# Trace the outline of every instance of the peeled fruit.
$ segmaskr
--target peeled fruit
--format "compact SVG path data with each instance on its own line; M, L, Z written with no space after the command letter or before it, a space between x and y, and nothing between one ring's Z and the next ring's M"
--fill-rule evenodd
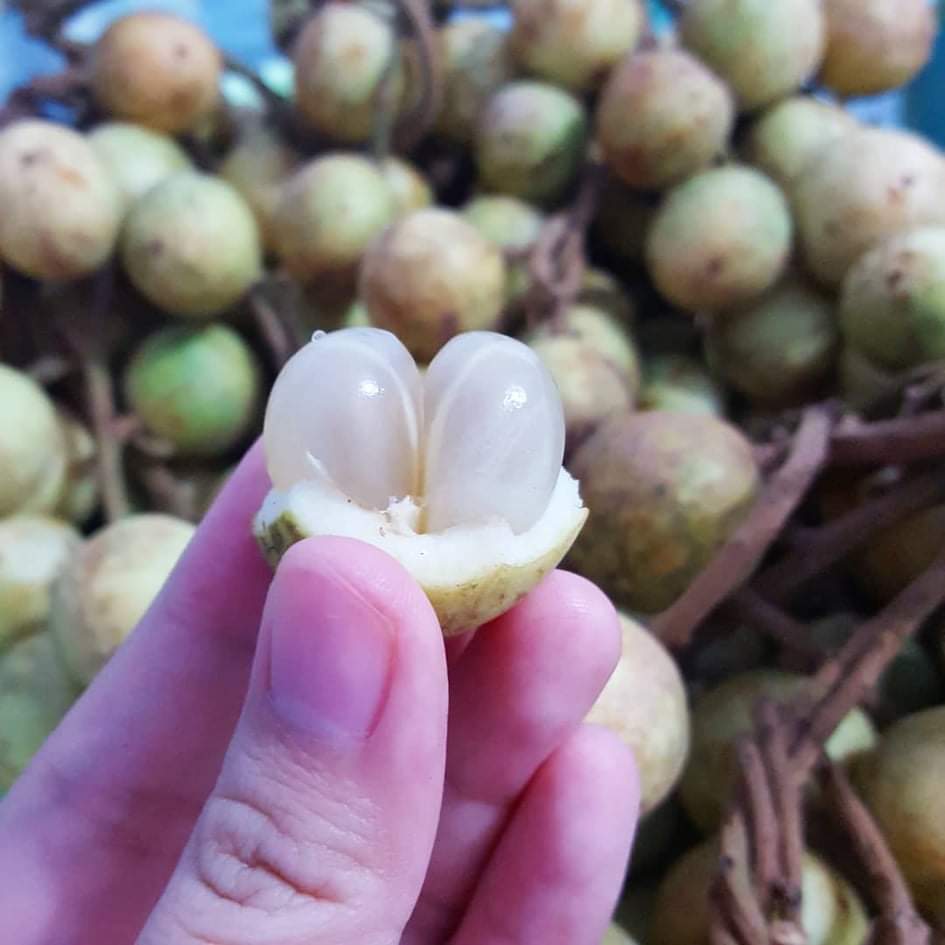
M120 191L126 209L149 189L175 172L192 169L192 163L188 155L173 138L137 124L117 121L100 124L88 133L88 140Z
M129 404L148 432L167 441L180 456L214 456L225 452L239 443L250 431L257 416L261 386L259 365L252 350L236 332L221 323L198 329L172 327L159 330L146 339L131 358L125 372L124 389Z
M111 25L93 47L90 60L91 82L95 99L104 110L118 118L138 123L157 130L174 134L192 129L213 110L218 101L222 60L219 51L208 36L196 25L171 14L154 11L145 11L122 17Z
M720 856L717 840L711 840L692 849L673 866L661 883L649 931L648 945L704 945L709 941L710 913L709 897L711 886L719 870ZM805 852L802 864L802 881L801 924L809 945L861 945L867 939L869 924L863 904L851 886L839 875L818 858ZM742 877L735 873L736 882Z
M832 375L840 345L839 331L833 303L799 278L789 277L755 302L711 320L706 335L707 360L726 382L755 403L768 406L786 406L802 403L817 393Z
M637 45L645 24L645 13L639 0L512 0L513 27L511 41L513 51L520 64L529 72L546 81L577 91L584 91L598 86L612 67Z
M753 730L754 708L758 700L764 698L779 702L786 702L802 694L809 683L808 677L763 669L750 671L729 678L697 699L692 708L692 743L688 762L680 784L680 797L687 814L704 832L710 833L720 822L736 780L736 741ZM859 709L854 708L839 724L826 743L827 754L836 762L845 762L872 748L876 741L875 731L868 717Z
M731 165L700 172L669 192L653 221L645 244L648 269L659 291L671 302L690 311L725 309L751 300L773 285L783 272L790 253L793 229L789 207L780 190L768 177L748 167Z
M262 257L259 233L252 212L237 190L220 178L202 173L185 171L172 175L148 191L130 210L121 236L121 258L130 280L141 293L160 308L182 317L203 318L218 314L238 302L261 276Z
M843 284L840 313L844 335L847 343L878 365L891 370L903 370L945 357L945 226L919 228L892 235L867 252L850 267Z
M25 374L0 363L0 401L4 408L3 421L0 425L0 517L27 512L51 512L60 500L63 491L68 459L66 442L52 402L41 387Z
M306 23L297 40L293 53L296 104L301 114L314 129L340 142L357 143L369 140L375 123L380 90L392 56L399 56L397 39L392 26L365 6L338 2L328 2L319 8ZM398 102L403 93L404 79L400 61L395 66L394 93Z
M708 562L719 545L728 537L750 507L758 487L758 473L749 442L733 427L711 417L693 414L653 411L613 416L603 423L577 450L568 467L581 481L584 497L590 511L589 521L568 559L575 569L601 585L621 606L651 614L671 604Z
M80 543L80 536L70 525L46 516L22 515L0 519L0 654L9 643L18 638L44 628L50 606L50 587L71 554Z
M707 372L701 361L681 354L664 354L651 356L643 362L643 377L639 400L639 408L650 410L661 410L713 415L720 417L725 414L724 395L719 386Z
M374 325L395 332L415 358L423 362L429 361L448 340L460 332L494 328L505 302L506 272L501 252L458 213L440 208L428 208L408 214L383 232L371 245L364 257L360 277L360 293Z
M121 204L119 193L104 164L86 139L76 131L56 123L33 119L14 122L0 133L0 255L6 263L32 277L49 280L71 280L86 274L99 267L112 252L120 226Z
M687 3L679 24L682 41L731 85L742 109L751 110L771 103L795 91L814 75L821 61L825 39L825 21L819 0L692 0Z
M874 94L899 87L909 82L925 66L931 55L937 28L935 5L927 0L825 0L824 5L827 28L827 47L819 78L821 83L840 95L849 96Z
M70 675L82 686L88 685L95 675L129 634L150 606L194 533L193 524L170 516L158 514L139 514L124 518L95 532L72 556L53 587L49 625Z
M945 222L945 156L922 138L904 131L862 127L836 139L820 151L818 158L797 178L792 194L800 240L807 264L815 276L829 287L839 286L855 260L882 239L908 228Z
M788 192L798 176L809 164L815 161L823 148L859 126L852 114L840 106L808 96L800 95L783 100L764 112L751 127L744 150L745 159L766 173Z
M399 217L416 210L430 206L435 201L431 187L416 167L406 161L396 157L387 157L379 164L379 169L390 190L395 208L395 215Z
M558 391L539 359L521 342L490 332L468 332L453 339L437 354L422 379L410 354L391 333L373 328L351 328L316 336L285 365L270 394L263 436L269 474L274 487L256 518L255 532L272 565L292 543L312 535L339 535L361 539L391 554L414 576L429 598L447 636L479 625L507 610L561 560L586 518L575 481L561 466L564 444L564 424Z
M84 525L97 509L99 501L99 485L95 468L96 443L89 429L80 421L64 409L59 409L59 419L65 442L67 458L66 477L61 497L54 510L57 516L77 525Z
M621 613L620 618L623 645L621 658L611 677L585 720L589 723L603 725L615 731L632 750L639 770L641 790L641 813L647 813L663 801L675 785L685 764L689 746L690 725L685 685L674 659L658 640L640 624Z
M8 790L69 709L76 697L75 687L66 674L52 640L48 632L40 631L18 642L0 655L0 791Z
M706 166L724 150L734 122L734 105L726 85L697 59L684 50L664 49L639 52L628 58L612 72L604 87L597 113L597 137L607 162L625 183L633 187L658 189L678 182Z
M551 85L528 80L507 84L489 100L480 114L475 143L475 157L481 181L487 189L542 203L549 203L559 200L574 180L584 155L588 124L581 103L568 93Z
M353 288L360 260L371 240L395 218L396 208L390 188L374 163L358 155L338 153L316 158L302 167L285 185L276 212L275 220L276 250L287 271L302 283L317 283L339 288Z
M945 707L937 707L904 718L885 731L877 750L860 761L855 768L856 783L909 883L918 905L938 927L945 927L945 796L942 790L945 777Z

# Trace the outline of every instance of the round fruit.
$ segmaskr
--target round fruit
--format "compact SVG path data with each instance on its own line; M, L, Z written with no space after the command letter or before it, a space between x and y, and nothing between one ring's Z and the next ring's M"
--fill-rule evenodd
M146 10L117 19L94 45L90 59L91 85L96 99L103 109L114 116L169 133L178 133L192 129L213 110L218 101L222 61L219 51L207 35L194 24L170 14Z
M511 41L514 54L525 69L543 80L577 91L584 91L598 86L613 67L638 44L645 22L645 13L639 0L512 0L513 26Z
M641 793L641 813L648 813L664 800L675 785L684 767L689 747L690 725L685 686L679 670L671 655L649 631L625 615L620 615L623 645L621 658L610 679L586 718L587 722L606 726L614 730L632 750L639 770Z
M690 311L725 309L750 301L773 285L785 268L792 242L792 223L789 208L780 190L764 175L748 167L731 165L701 172L670 191L652 223L646 242L646 259L652 277L659 291L673 303Z
M389 187L374 163L358 155L337 153L317 158L304 166L285 185L276 211L275 228L277 253L289 273L304 283L318 282L325 286L348 289L354 286L359 263L370 241L395 218L395 204Z
M0 519L0 653L13 640L44 628L50 606L50 587L81 539L75 529L61 521L43 516L24 515Z
M99 506L99 485L95 469L96 444L88 428L65 409L60 409L58 415L65 442L67 458L66 478L62 495L54 511L57 516L80 526L86 524Z
M375 240L364 257L360 279L360 294L367 307L373 324L394 331L414 357L423 362L430 360L445 342L460 332L492 328L496 324L505 300L506 276L502 253L458 214L441 208L429 208L411 213L392 225Z
M590 510L589 521L573 550L571 561L577 570L603 586L620 605L650 614L667 606L681 594L745 515L758 488L758 473L749 442L731 426L712 417L657 411L615 416L603 423L577 451L569 466L582 483L582 494Z
M897 395L901 388L901 384L895 375L878 367L856 349L846 344L841 351L838 366L840 388L845 402L855 410L863 410L872 406L881 399Z
M808 266L818 279L830 286L839 286L853 262L877 242L901 230L928 224L945 223L945 156L921 138L903 131L875 128L859 128L825 145L818 157L797 179L792 194L800 239Z
M51 280L70 280L86 274L103 264L112 252L119 230L121 211L120 195L104 164L84 137L70 128L42 120L23 120L14 123L0 133L0 255L9 265L35 278Z
M755 302L711 320L706 335L707 360L729 385L756 403L768 406L786 406L805 402L831 378L838 354L840 338L833 303L797 277L788 277Z
M640 409L661 410L713 415L720 417L725 414L724 397L722 391L706 370L701 361L681 354L663 354L646 359L643 364L643 381L640 393Z
M909 82L925 65L931 56L937 28L935 5L926 0L824 0L824 10L827 26L827 47L819 78L821 83L840 95L869 95L897 88Z
M67 464L67 448L54 406L41 387L25 374L0 363L0 401L3 405L4 419L0 426L0 517L29 512L51 512L60 500L63 491Z
M748 110L767 105L795 91L814 75L821 61L825 38L825 24L820 0L780 0L776 4L766 0L693 0L687 3L679 24L682 41L730 84L742 108Z
M537 202L549 203L560 199L573 181L583 158L587 132L585 115L580 102L565 91L540 82L520 81L505 86L490 99L481 112L475 143L475 156L480 177L486 188Z
M765 698L782 702L800 696L808 685L807 677L770 670L754 670L729 678L697 699L692 710L692 744L688 763L680 784L680 797L687 814L704 832L709 833L718 826L734 785L736 776L736 742L740 737L749 733L753 726L753 712L758 699ZM853 709L840 723L827 741L826 751L834 761L847 761L870 749L876 742L875 731L867 716L860 709Z
M390 190L395 210L395 217L403 216L413 211L430 206L435 201L431 187L416 167L406 161L396 157L389 157L379 164L379 169Z
M581 306L593 308L607 315L612 322L616 322L618 326L630 326L636 319L636 307L633 300L613 275L603 269L585 268L581 284L576 301Z
M877 365L893 370L903 370L945 357L945 226L919 228L892 235L875 246L851 266L844 280L840 306L841 322L846 342Z
M917 903L939 927L945 925L945 796L942 789L945 772L945 707L937 707L902 719L885 732L876 751L859 762L855 770L857 785L879 825L911 887Z
M53 587L50 627L70 675L81 685L86 686L145 614L194 533L193 524L170 516L155 514L141 514L127 517L101 529L86 540L72 557Z
M296 104L303 117L318 131L336 140L349 143L365 142L369 139L375 124L381 87L393 56L399 56L396 36L391 26L365 6L338 2L328 2L319 8L307 22L297 40L294 55ZM399 104L403 91L403 72L399 61L395 66L394 89L395 103Z
M236 190L220 178L196 172L178 172L152 188L131 207L121 238L121 257L130 279L140 292L156 305L178 316L201 318L218 314L238 302L260 277L262 264L259 234L252 212Z
M107 122L97 126L88 133L88 140L105 166L120 191L126 209L149 189L175 172L193 168L189 156L173 138L136 124L123 122Z
M768 174L788 192L800 173L817 158L822 148L860 126L852 114L839 106L807 96L794 96L775 105L763 113L753 125L748 135L744 152L746 160Z
M693 56L683 50L663 49L636 53L612 72L604 87L597 113L597 137L607 162L626 184L640 188L661 188L678 182L707 165L724 150L734 122L734 107L730 93L722 81Z

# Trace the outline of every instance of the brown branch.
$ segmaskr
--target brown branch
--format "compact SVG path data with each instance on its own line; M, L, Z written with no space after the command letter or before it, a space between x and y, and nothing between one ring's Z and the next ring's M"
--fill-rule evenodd
M745 586L734 593L724 605L725 611L736 622L743 623L759 631L805 661L812 668L820 664L823 654L822 649L809 641L805 625L796 620L778 606L772 603L755 590L753 586Z
M25 30L34 37L50 42L55 40L64 22L81 9L88 4L89 0L10 0L10 5L22 12Z
M764 945L767 941L766 920L757 900L751 893L752 888L748 878L748 865L750 856L747 826L740 810L736 807L726 819L721 829L719 870L710 892L710 902L713 907L710 922L713 941L717 936L716 929L725 931L727 935L741 945Z
M829 463L834 466L905 464L942 457L945 453L945 409L923 414L868 423L857 422L838 425L832 438Z
M262 285L253 288L250 293L248 299L252 314L265 344L269 351L275 368L280 369L302 344L301 331L279 305L275 305L265 296Z
M440 110L444 92L441 59L437 40L436 29L427 0L398 0L399 14L405 24L408 34L414 39L417 56L419 96L412 107L402 115L395 128L394 135L397 146L402 151L409 152L423 139L432 127Z

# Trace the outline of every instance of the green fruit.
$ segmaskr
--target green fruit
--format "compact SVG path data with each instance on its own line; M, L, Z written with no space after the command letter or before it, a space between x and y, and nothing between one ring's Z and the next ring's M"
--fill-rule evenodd
M665 49L635 53L613 71L604 87L597 113L597 137L607 162L625 183L636 188L660 188L677 183L707 165L724 150L734 122L734 107L728 87L698 60L683 50Z
M701 361L679 354L662 354L646 359L643 364L643 381L640 394L640 409L673 411L713 415L719 417L725 414L724 395L719 386L707 372Z
M88 133L88 140L108 171L120 192L126 209L149 189L175 172L192 169L192 164L188 155L173 138L136 124L121 122L107 122L97 126Z
M0 656L0 791L8 790L73 704L77 693L62 666L50 635L45 632L37 632L15 644Z
M380 172L390 190L395 210L395 216L399 217L434 204L434 197L431 187L416 167L404 160L394 157L389 157L379 164Z
M134 204L129 212L121 238L122 261L131 281L140 292L157 306L175 315L202 318L218 314L237 303L261 276L262 264L259 233L251 210L236 190L220 178L196 172L180 172L167 178L150 190Z
M519 81L505 86L488 101L480 115L475 144L476 163L482 183L488 189L541 203L549 203L559 200L574 180L584 155L587 131L585 114L580 102L563 90L539 82Z
M770 670L754 670L731 677L697 699L692 710L692 745L688 763L680 785L680 799L688 815L704 832L709 833L718 826L735 784L736 772L736 741L752 730L754 706L762 698L783 702L799 696L808 684L807 677ZM827 754L836 761L848 761L871 748L876 742L875 731L867 716L860 709L853 709L840 723L826 743Z
M793 226L788 206L780 190L764 175L745 166L729 165L699 173L669 192L651 225L646 244L646 257L649 271L659 291L671 302L691 312L725 309L748 302L772 286L784 270L791 248Z
M224 453L244 439L257 421L261 391L259 366L252 350L235 331L221 323L198 329L172 327L157 331L144 341L128 364L124 379L124 388L129 404L148 432L169 442L177 454L183 456L212 456Z
M639 43L645 23L645 13L639 0L512 0L513 24L511 40L513 52L525 70L546 81L576 91L584 91L599 86L610 70Z
M360 278L360 293L374 325L394 332L419 362L429 362L445 342L460 332L494 329L504 304L506 288L505 265L500 251L457 213L439 208L427 208L407 215L385 230L373 243L364 257Z
M3 421L0 425L0 517L31 512L41 513L50 512L57 506L63 491L67 465L67 448L54 406L41 387L25 374L0 363L0 402L3 406Z
M877 365L892 370L903 370L945 357L945 226L920 228L895 234L879 243L857 260L850 268L844 281L840 306L840 316L846 342Z
M821 61L825 38L825 24L820 0L689 0L678 26L684 43L730 84L743 110L751 110L771 103L795 91L814 75Z
M857 350L849 346L845 346L840 353L838 368L840 387L845 402L855 410L863 410L872 406L881 399L897 395L901 386L896 376L876 366Z
M839 348L839 330L832 302L800 279L788 277L755 302L711 320L706 335L707 360L724 380L755 403L770 406L784 406L803 403L815 395L832 376Z
M736 429L714 418L691 414L657 411L613 416L577 449L569 468L581 482L582 495L591 513L571 553L571 565L604 588L619 605L650 614L670 605L702 569L749 510L758 487L758 474L750 444Z
M879 241L903 230L928 224L945 223L945 157L926 141L908 132L877 128L860 128L829 143L797 179L792 194L800 241L809 268L818 279L830 287L839 286L855 260Z
M11 266L34 278L50 280L69 280L85 275L102 265L112 252L120 226L121 198L108 170L88 141L82 135L67 127L43 120L22 120L9 125L0 135L0 258Z
M67 458L66 476L62 495L54 511L57 516L78 526L86 524L98 507L100 496L99 484L95 467L96 443L87 427L65 409L59 408L58 416L65 442Z

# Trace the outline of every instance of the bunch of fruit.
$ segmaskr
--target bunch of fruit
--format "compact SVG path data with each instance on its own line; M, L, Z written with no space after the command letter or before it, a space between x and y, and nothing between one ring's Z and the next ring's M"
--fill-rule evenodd
M262 430L265 400L283 365L313 332L372 325L393 332L422 369L463 332L496 331L521 339L555 382L565 416L560 445L588 512L585 527L562 523L561 553L581 530L565 562L600 585L620 609L625 651L589 719L620 731L640 764L644 821L611 941L682 945L708 942L711 885L720 865L718 830L734 793L737 739L751 731L758 699L792 700L806 693L807 673L853 638L861 622L908 587L942 551L945 493L935 486L826 568L809 599L788 599L795 642L737 610L718 609L680 653L671 653L656 633L664 615L751 519L778 453L804 407L829 400L848 425L897 414L932 428L945 385L945 153L914 133L862 123L844 102L908 84L929 61L938 23L928 0L684 0L668 33L653 34L642 0L512 0L510 27L411 1L333 0L317 5L275 3L272 22L294 65L294 91L285 98L255 77L259 102L239 105L221 95L221 75L235 66L197 26L165 13L133 13L115 21L56 82L39 81L14 93L0 116L0 788L6 789L149 606L238 457ZM945 933L945 635L934 620L902 646L862 705L851 706L825 743L826 755L849 769L926 921ZM456 445L470 414L447 410L447 386L479 352L474 343L444 351L424 381L442 424L425 432L426 465L442 460L436 499L428 492L427 530L464 527L450 510L507 489L508 522L528 507L526 486L544 470L491 468ZM801 923L810 945L860 945L876 909L839 860L812 848L803 859ZM841 523L911 479L894 449L869 464L821 475L793 523L802 531ZM330 435L315 428L337 403L327 372L317 401L302 398L286 371L278 399L279 437L267 433L271 471L295 469L298 438ZM415 493L417 443L393 445L380 470ZM366 451L411 425L368 428L353 408L324 427L352 429ZM378 480L339 460L338 484L369 505ZM448 631L483 613L481 597L438 606ZM940 423L921 457L941 478L945 444ZM825 802L813 788L806 803L815 813ZM538 453L559 435L552 419ZM496 422L492 447L509 434Z

